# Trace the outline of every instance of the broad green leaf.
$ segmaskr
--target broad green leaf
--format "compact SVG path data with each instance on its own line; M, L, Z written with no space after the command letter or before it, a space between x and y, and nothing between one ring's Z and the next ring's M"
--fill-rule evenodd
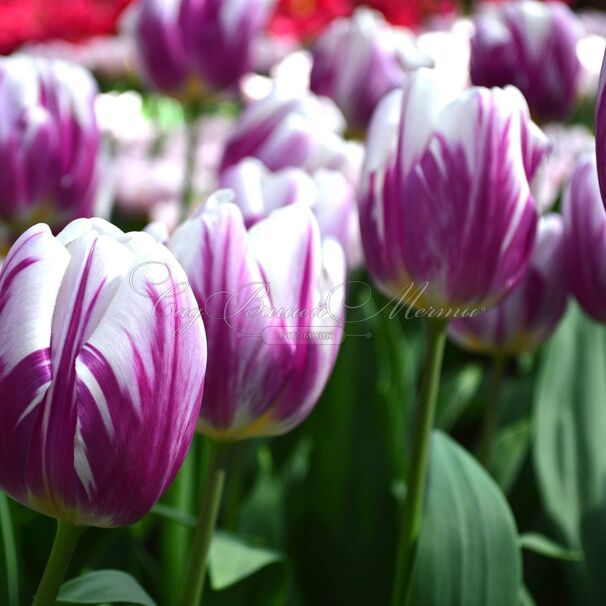
M576 305L572 305L555 336L548 346L540 369L535 404L535 442L534 455L539 484L545 508L570 545L580 547L583 518L603 505L606 497L606 329L587 318Z
M157 606L152 599L133 577L126 573L115 570L100 570L88 573L65 583L62 587L57 599L57 603L80 604L109 604L116 603L137 604L143 606Z
M8 606L17 606L19 603L19 570L17 553L9 502L6 494L0 491L0 531L2 538L3 549L6 573L8 600Z
M472 456L442 432L434 432L432 439L430 464L422 530L414 566L409 606L518 606L521 586L521 560L515 523L506 500L496 484Z
M548 538L538 533L525 533L520 536L519 542L522 549L536 553L545 557L567 561L579 561L583 559L583 555L581 551L566 548L560 545Z
M212 588L216 590L222 590L248 577L269 565L283 561L282 555L274 551L250 545L239 538L226 533L218 532L214 536L209 555L209 569Z

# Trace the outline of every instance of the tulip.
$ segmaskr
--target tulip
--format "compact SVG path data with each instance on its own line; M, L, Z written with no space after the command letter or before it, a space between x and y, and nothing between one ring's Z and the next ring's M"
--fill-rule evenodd
M300 201L275 210L247 231L241 209L230 201L234 193L223 189L208 200L203 210L180 226L167 243L182 264L189 278L207 329L209 349L209 363L199 429L209 437L209 451L199 517L183 587L182 606L198 606L202 593L210 543L219 508L230 441L283 434L301 423L312 411L331 373L342 335L344 259L340 246L332 238L321 243L318 225L310 209Z
M451 102L440 86L440 78L423 67L409 77L402 89L392 91L379 104L370 125L360 193L360 224L365 257L370 274L384 292L429 318L426 372L413 441L393 595L394 606L405 602L421 525L431 430L435 413L447 323L450 318L495 304L518 282L527 269L534 245L538 211L528 185L537 169L546 144L529 119L527 105L517 89L470 89Z
M139 51L139 61L146 78L154 89L167 93L174 94L191 92L193 82L198 89L226 90L233 88L252 65L254 44L261 34L269 17L272 4L271 0L239 0L227 2L223 0L140 0L133 11L131 26Z
M310 86L315 93L332 98L343 112L353 130L365 129L377 104L385 94L403 84L408 72L422 66L431 67L432 60L419 50L412 35L405 30L391 27L380 13L366 9L358 9L352 17L334 20L312 47L313 61Z
M310 172L325 168L344 171L349 175L356 170L351 168L352 158L355 165L357 146L346 143L341 136L345 123L342 115L333 102L325 98L320 98L311 93L296 96L277 88L269 95L248 105L235 125L226 143L220 169L224 171L247 157L254 157L260 160L273 172L286 167L299 167Z
M180 331L178 310L197 309L193 295L180 285L187 284L183 270L168 251L147 234L127 233L100 219L72 221L55 239L46 225L37 225L26 231L12 247L0 272L0 330L5 337L0 345L0 407L3 419L0 429L0 487L19 502L42 513L82 525L112 527L130 524L142 517L161 496L177 472L193 438L202 394L206 353L202 321L188 321L187 330Z
M595 150L597 159L598 177L603 201L606 207L606 53L602 65L597 96L595 123Z
M473 83L477 85L496 86L515 85L523 92L534 115L543 120L562 119L570 113L576 99L581 71L576 52L576 46L582 31L580 21L566 5L560 2L539 2L535 0L524 0L492 7L479 15L476 25L476 31L471 41L471 53L470 70Z
M521 281L500 304L475 317L453 319L449 327L450 335L460 344L475 352L496 355L507 356L535 350L550 337L565 311L568 292L565 268L564 243L564 225L561 215L552 213L540 218L535 248L529 268Z
M0 405L3 421L0 427L0 488L16 500L37 511L59 519L58 535L34 604L52 604L77 539L79 526L117 527L133 523L149 511L172 482L192 442L201 403L206 357L204 330L199 316L187 314L187 324L181 325L181 314L197 308L183 271L172 255L146 233L125 233L101 219L80 219L69 224L55 239L46 225L39 224L26 231L12 247L0 271Z
M423 292L416 306L434 308L445 314L494 304L512 288L526 271L534 245L537 214L529 186L546 146L545 139L529 120L527 105L517 89L471 89L449 104L440 90L439 81L430 70L421 69L413 75L403 89L390 93L380 104L370 126L362 184L360 215L362 239L368 268L378 285L391 297L413 284Z
M209 349L208 370L199 428L205 433L222 441L281 434L298 425L312 410L330 374L340 342L338 329L342 311L342 292L340 287L345 274L341 247L333 239L321 244L318 225L310 210L303 204L293 204L275 211L247 231L242 213L235 204L221 200L224 191L209 199L202 211L179 227L170 239L168 245L185 269L205 322ZM314 331L324 331L336 334L326 344L308 340ZM310 333L290 340L289 331Z
M62 61L16 55L0 59L0 111L2 115L0 130L0 218L18 231L39 219L52 220L54 226L62 226L74 218L90 216L95 202L98 176L98 161L100 137L93 106L97 88L90 74L77 65Z
M606 265L603 261L606 257L606 213L600 193L595 159L593 155L582 158L574 173L565 195L563 205L565 228L565 243L567 270L571 290L585 312L599 322L606 323Z
M298 168L288 168L272 173L259 160L247 158L224 172L221 178L221 186L232 189L235 193L234 202L240 207L247 229L269 215L273 210L290 204L301 203L308 205L313 211L318 221L322 238L331 237L337 240L345 251L349 267L358 267L361 263L361 248L357 206L355 189L348 179L340 172L322 169L311 175Z

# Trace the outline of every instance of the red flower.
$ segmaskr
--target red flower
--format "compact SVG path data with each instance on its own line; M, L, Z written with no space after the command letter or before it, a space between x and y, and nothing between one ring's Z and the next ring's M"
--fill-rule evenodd
M430 16L452 12L458 0L301 0L279 0L270 29L274 34L294 36L298 39L306 39L317 35L329 22L338 17L350 15L358 5L366 5L382 12L388 21L394 24L412 26L419 25Z
M0 0L0 53L8 54L27 42L55 39L62 39L72 41L81 41L95 36L114 33L118 17L131 0L62 0L58 2L50 2L46 0Z

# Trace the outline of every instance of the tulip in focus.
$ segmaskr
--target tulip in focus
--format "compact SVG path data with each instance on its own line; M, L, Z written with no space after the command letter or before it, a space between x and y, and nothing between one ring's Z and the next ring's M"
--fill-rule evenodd
M321 241L317 223L311 211L303 204L293 204L275 211L257 223L247 232L244 219L238 206L221 198L233 193L223 189L208 200L203 210L180 226L167 243L185 269L203 316L208 338L208 367L200 424L200 430L216 440L227 441L282 434L292 429L306 418L315 405L329 377L338 351L342 329L344 262L342 250L334 240Z
M599 322L606 323L606 213L600 193L597 175L595 158L591 155L581 160L574 173L564 199L565 240L567 269L571 290L585 312Z
M221 172L243 160L247 157L254 157L260 160L273 172L286 167L298 167L310 172L323 168L343 171L349 176L353 174L355 178L358 147L356 143L343 141L341 134L345 125L343 116L331 100L318 97L311 93L295 95L278 88L267 96L248 105L234 126L227 140L220 168Z
M344 250L350 268L360 266L362 259L357 203L354 185L340 172L322 169L311 175L298 168L288 168L272 173L257 159L247 158L224 172L221 179L221 186L233 190L235 194L234 202L240 207L247 229L276 209L293 203L304 203L312 209L318 221L322 238L331 237L337 240Z
M577 44L582 32L582 27L578 19L568 6L560 2L540 2L536 0L523 0L489 7L477 17L476 32L471 41L471 53L470 70L473 84L485 86L504 86L510 84L519 88L526 97L533 116L542 120L555 120L565 118L572 109L576 99L581 71L579 60L577 56Z
M597 96L595 123L595 148L597 163L598 179L603 201L606 208L606 53L603 60Z
M101 219L80 219L69 224L55 239L46 225L36 225L24 233L11 249L0 272L0 404L0 488L16 500L37 511L77 525L115 527L133 523L149 511L171 483L183 461L194 435L202 395L206 355L204 329L199 317L194 316L182 327L178 311L197 309L183 270L171 254L146 233L125 233Z
M365 129L377 104L386 93L402 85L408 72L422 66L430 67L433 61L419 50L411 33L388 25L380 13L361 8L356 11L352 17L334 20L312 47L313 61L310 86L315 93L332 98L343 112L351 129L356 130Z
M89 73L77 65L62 61L16 55L0 59L0 110L2 117L0 128L0 219L18 231L41 219L53 222L53 226L61 226L75 218L90 216L94 211L97 191L100 136L94 112L94 101L98 88Z
M553 213L540 218L535 248L529 269L520 282L500 304L484 313L471 318L456 318L449 325L450 336L464 347L478 353L504 355L515 355L536 349L549 338L565 311L568 291L565 269L564 242L564 227L562 217L558 214Z
M208 90L220 91L233 88L239 80L252 66L254 44L262 33L271 13L272 0L237 0L228 2L224 0L140 0L134 9L131 24L139 52L139 61L147 79L154 88L165 93L186 95L194 90Z
M511 289L525 273L534 247L537 213L529 185L544 152L546 143L539 130L530 122L525 101L517 89L471 89L450 103L439 87L439 79L429 70L421 69L411 76L404 88L388 94L379 105L370 126L361 192L360 221L366 263L374 279L387 295L394 296L413 285L416 292L423 290L415 302L418 308L454 311L493 305Z

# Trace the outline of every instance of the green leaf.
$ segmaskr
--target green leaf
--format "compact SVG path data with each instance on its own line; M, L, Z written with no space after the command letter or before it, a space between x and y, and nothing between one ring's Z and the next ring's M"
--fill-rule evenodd
M438 403L436 424L440 429L447 431L456 423L459 418L468 407L473 398L477 393L482 381L482 367L476 363L471 363L457 370L449 375L445 374L441 382L441 386Z
M521 548L549 558L567 561L580 561L584 558L581 551L566 548L560 545L548 538L538 533L526 533L521 535L519 541Z
M519 598L519 606L536 606L536 603L529 591L523 586L520 591Z
M490 469L495 480L505 493L513 486L520 469L527 455L531 434L531 424L529 419L525 417L506 425L499 433L492 453Z
M142 606L157 606L152 599L133 577L126 573L115 570L101 570L91 572L69 581L64 584L57 599L57 603L80 604L98 604L117 603L138 604Z
M216 590L222 590L250 576L268 565L284 561L282 555L272 550L253 546L246 543L241 539L223 532L218 532L214 534L209 556L209 570L212 588Z
M197 524L196 517L178 510L168 505L161 503L157 503L152 509L150 513L184 526L195 528Z
M470 455L445 434L433 432L429 473L423 524L414 567L409 606L518 606L521 582L521 559L515 523L506 500L494 481Z
M564 534L567 542L578 548L581 544L581 529L584 517L604 504L606 496L606 450L604 443L606 432L606 329L588 319L576 305L572 306L548 347L541 365L535 402L535 449L535 464L544 505L549 515Z
M19 603L19 571L17 551L14 534L9 502L7 496L2 492L0 492L0 527L6 571L8 600L8 606L17 606Z

